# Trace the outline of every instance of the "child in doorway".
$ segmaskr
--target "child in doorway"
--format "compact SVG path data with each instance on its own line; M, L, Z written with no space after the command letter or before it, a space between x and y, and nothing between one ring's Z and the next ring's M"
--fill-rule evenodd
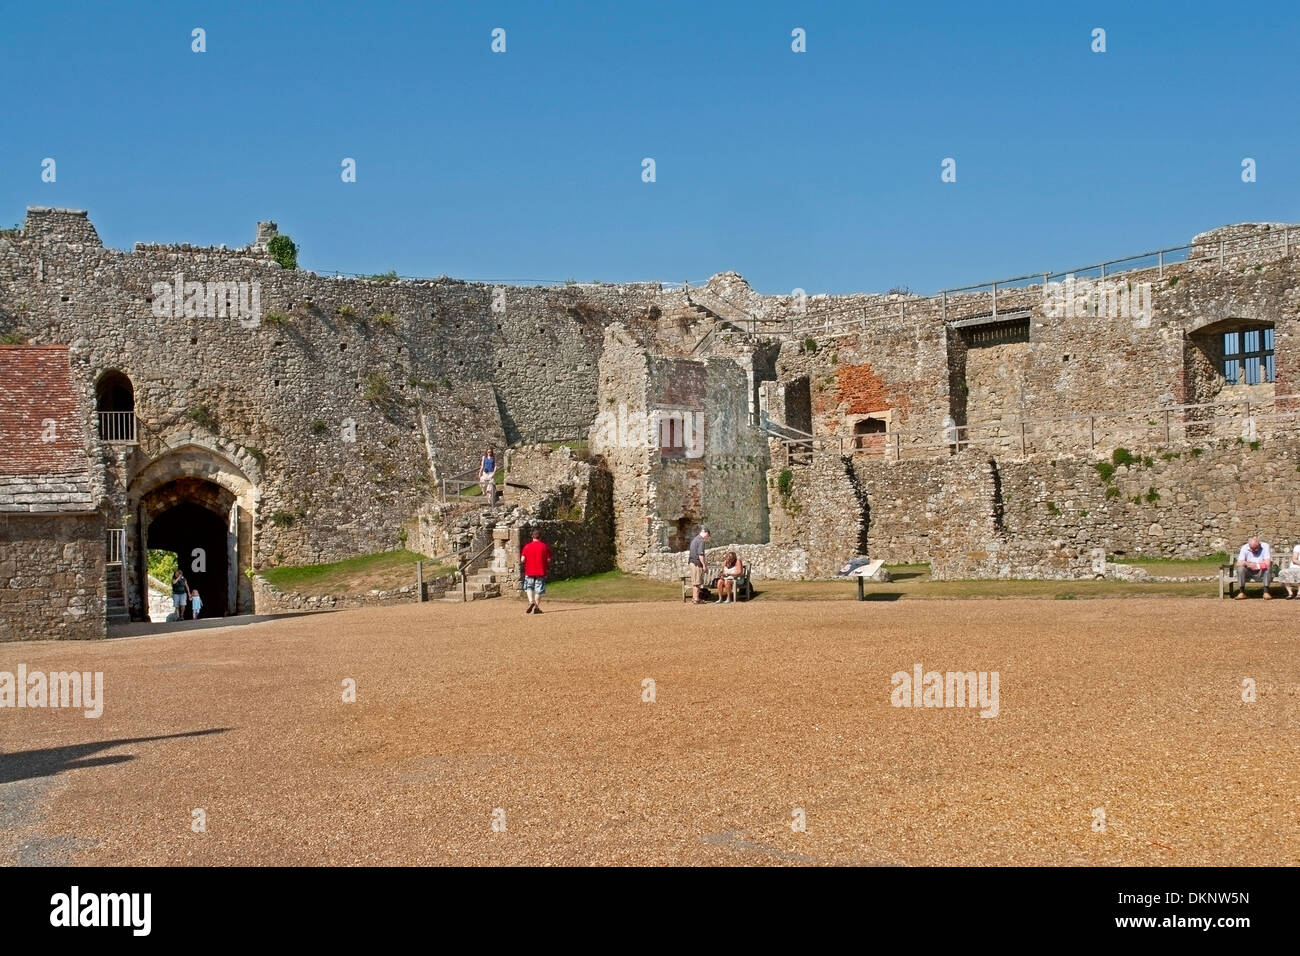
M202 608L202 601L199 592L193 589L191 599L192 615L192 619L198 619Z

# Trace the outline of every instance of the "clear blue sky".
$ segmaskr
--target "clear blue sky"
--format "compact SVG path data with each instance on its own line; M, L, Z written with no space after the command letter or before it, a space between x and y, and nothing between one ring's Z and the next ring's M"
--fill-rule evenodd
M62 3L6 3L0 25L5 91L0 106L0 224L20 221L29 203L87 208L107 245L126 248L138 240L244 245L264 218L295 237L307 268L477 279L695 280L732 268L762 292L875 291L902 284L921 292L1037 270L1065 268L1186 241L1197 231L1240 220L1300 220L1300 53L1300 4L1289 2L890 3L638 2ZM357 159L357 183L340 182L342 158ZM1107 53L1090 52L1092 28L1107 30ZM207 53L190 52L193 27L207 30ZM939 181L944 157L957 160L957 183ZM1241 182L1242 158L1256 159L1258 182ZM641 182L642 158L656 159L657 183ZM494 27L506 29L507 53L489 50ZM807 30L807 53L790 51L794 27ZM40 182L44 157L57 161L57 183Z

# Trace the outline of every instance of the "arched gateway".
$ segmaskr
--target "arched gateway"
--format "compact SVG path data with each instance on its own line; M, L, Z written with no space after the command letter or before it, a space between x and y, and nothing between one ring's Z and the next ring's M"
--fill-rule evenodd
M129 566L130 611L133 619L148 619L147 555L150 548L175 551L189 583L203 594L204 617L253 613L253 588L246 572L252 565L254 516L259 493L253 481L239 464L220 449L192 442L170 449L141 468L128 486L129 522L127 547Z

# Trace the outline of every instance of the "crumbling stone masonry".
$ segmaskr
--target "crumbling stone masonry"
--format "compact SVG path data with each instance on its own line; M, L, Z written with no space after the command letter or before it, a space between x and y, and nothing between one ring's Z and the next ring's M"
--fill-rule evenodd
M453 280L346 279L281 268L266 252L275 224L259 223L253 242L240 248L139 244L130 252L105 248L85 212L32 207L21 230L0 232L0 333L5 341L66 348L93 500L75 521L54 518L46 531L12 530L30 518L5 518L0 565L28 596L4 616L9 638L98 634L113 602L103 562L107 529L123 529L126 602L133 618L147 614L145 551L152 544L206 555L206 582L226 613L248 613L259 603L248 572L277 563L314 563L395 547L413 532L419 542L490 539L495 530L442 504L443 480L476 468L484 444L511 449L589 437L591 473L572 503L574 552L598 556L563 570L567 574L607 565L675 580L686 544L702 523L712 527L716 545L743 547L762 576L823 576L862 550L889 562L929 560L936 577L1081 574L1091 551L1189 556L1229 547L1251 527L1282 544L1300 534L1293 501L1300 308L1300 228L1244 223L1198 235L1185 259L1107 275L1101 297L1065 280L946 295L761 296L734 273L719 273L704 288L588 284L549 288L496 287ZM1258 344L1269 335L1268 376L1235 377L1225 334ZM25 470L5 435L0 484L20 476L25 487L60 476ZM533 512L559 485L492 522L566 521ZM1137 459L1105 482L1093 465L1123 451ZM56 593L54 613L27 603L32 588ZM1144 305L1140 316L1112 307L1120 298ZM609 525L596 515L608 487ZM58 566L58 582L31 569Z

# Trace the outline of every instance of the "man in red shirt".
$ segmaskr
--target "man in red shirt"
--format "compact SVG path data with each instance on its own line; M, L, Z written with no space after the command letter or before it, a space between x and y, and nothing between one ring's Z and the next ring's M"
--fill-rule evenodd
M534 528L531 532L532 540L521 549L524 580L524 591L528 598L526 613L542 613L539 601L545 589L545 580L552 557L552 552L548 545L541 540L540 530Z

